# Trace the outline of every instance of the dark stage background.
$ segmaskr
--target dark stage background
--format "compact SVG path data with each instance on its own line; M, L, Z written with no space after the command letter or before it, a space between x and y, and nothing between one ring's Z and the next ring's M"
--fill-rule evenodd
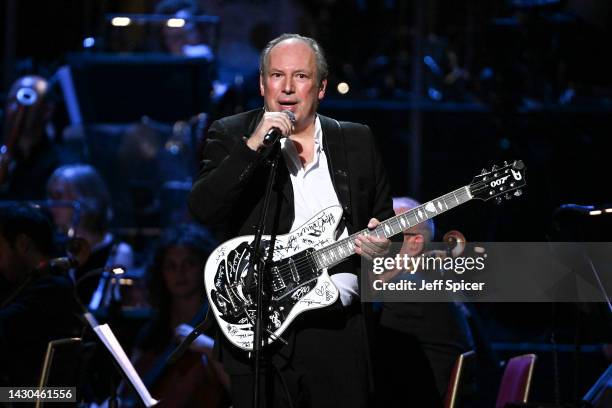
M610 161L612 126L612 59L608 59L612 34L612 4L606 0L519 1L435 0L200 1L201 13L219 18L197 22L201 41L213 57L171 56L164 48L160 22L146 16L156 11L151 0L2 0L0 9L2 56L0 94L1 107L12 81L23 75L35 73L55 81L54 139L82 161L94 164L111 189L115 214L113 229L135 247L139 265L145 262L152 238L162 228L187 218L184 201L196 171L199 149L207 125L216 118L260 106L257 72L258 53L268 40L283 32L297 32L319 40L330 62L328 93L319 111L334 118L368 124L379 141L395 196L409 195L424 202L468 183L481 169L518 158L526 162L528 186L521 197L501 204L474 201L435 219L439 238L450 229L460 230L469 241L531 241L564 240L608 241L611 213L596 217L581 213L561 223L558 207L570 203L605 209L612 201ZM531 350L539 355L531 400L573 402L582 396L610 362L599 345L611 342L610 318L593 309L567 305L556 309L542 304L474 305L494 352L500 360ZM57 71L69 65L80 114L76 118L66 102L66 87ZM125 28L111 25L113 15L142 15ZM554 362L552 333L556 333L559 363Z

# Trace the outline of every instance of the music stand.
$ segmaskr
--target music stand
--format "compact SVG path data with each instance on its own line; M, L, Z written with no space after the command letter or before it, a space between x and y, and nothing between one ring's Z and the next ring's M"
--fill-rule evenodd
M83 344L81 338L65 338L63 339L53 340L48 343L40 379L39 384L39 389L51 386L66 386L78 384L84 361L87 355L84 349L89 345ZM36 408L41 408L44 404L41 400L37 400L36 404Z

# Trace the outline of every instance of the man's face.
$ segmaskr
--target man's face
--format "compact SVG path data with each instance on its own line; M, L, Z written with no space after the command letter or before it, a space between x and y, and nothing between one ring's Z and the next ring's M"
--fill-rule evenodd
M47 185L47 197L52 200L63 201L75 201L79 198L70 183L62 179L57 179ZM52 206L50 209L54 223L59 230L65 233L72 227L74 227L73 222L73 208L67 205L62 206Z
M195 251L181 246L169 248L166 250L162 264L162 273L165 284L170 294L174 298L182 298L191 296L195 293L201 293L203 289L203 284L201 270L201 264L202 260Z
M263 72L260 78L260 91L264 99L264 104L267 111L279 111L288 110L294 112L296 119L295 128L298 132L313 123L318 103L325 96L326 80L321 83L318 82L315 56L313 50L304 41L292 39L277 44L270 52L266 72Z

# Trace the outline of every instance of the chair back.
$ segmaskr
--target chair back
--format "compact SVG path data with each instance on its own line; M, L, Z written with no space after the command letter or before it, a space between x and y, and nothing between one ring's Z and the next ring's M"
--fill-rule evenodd
M82 342L81 338L66 338L50 341L48 344L39 383L39 388L50 386L72 386L77 384L80 361L81 346ZM36 408L42 407L43 403L39 399L36 403Z
M463 379L466 365L475 355L475 351L471 350L460 355L459 355L453 367L449 381L444 403L444 408L454 408L457 402L459 393Z
M523 403L527 402L536 356L535 354L527 354L511 358L508 362L504 371L499 389L495 408L503 408L509 403Z

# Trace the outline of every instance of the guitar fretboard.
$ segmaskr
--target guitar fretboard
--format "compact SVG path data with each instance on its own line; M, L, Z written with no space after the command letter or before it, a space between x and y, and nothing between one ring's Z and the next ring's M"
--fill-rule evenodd
M365 229L351 235L313 253L312 255L319 269L328 268L333 266L339 263L349 256L355 254L355 239L359 236L375 235L380 238L389 238L407 229L425 221L462 204L472 199L468 185L460 188L399 215L390 218L382 222L373 230Z

